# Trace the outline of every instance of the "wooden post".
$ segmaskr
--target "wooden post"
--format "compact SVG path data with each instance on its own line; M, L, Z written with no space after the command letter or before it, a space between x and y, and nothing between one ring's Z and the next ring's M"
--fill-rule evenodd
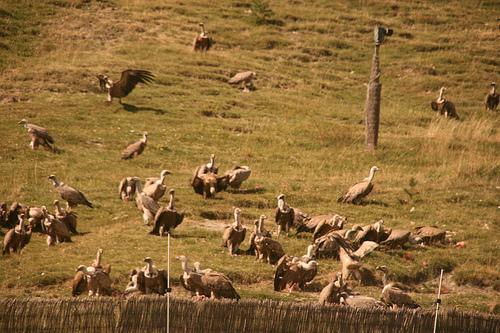
M367 149L371 151L376 149L378 141L378 137L380 114L381 84L379 81L380 74L379 55L380 44L376 44L372 62L370 80L367 89L367 96L365 106L366 143Z

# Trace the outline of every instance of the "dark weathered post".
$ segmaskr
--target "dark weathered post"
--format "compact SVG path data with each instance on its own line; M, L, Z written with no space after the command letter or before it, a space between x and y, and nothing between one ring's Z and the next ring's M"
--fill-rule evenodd
M381 88L381 84L379 81L380 75L379 52L380 46L384 40L385 36L391 36L393 31L391 29L387 29L383 27L376 27L374 32L375 46L371 69L370 80L367 87L367 96L365 106L365 112L366 140L367 150L373 150L377 147L380 113Z

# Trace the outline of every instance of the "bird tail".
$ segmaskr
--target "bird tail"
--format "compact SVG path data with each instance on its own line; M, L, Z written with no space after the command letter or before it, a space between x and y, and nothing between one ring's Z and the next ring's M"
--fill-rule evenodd
M339 203L344 202L345 198L345 196L342 196L338 198L337 201Z
M87 200L86 199L85 205L86 205L91 208L94 208L92 203Z

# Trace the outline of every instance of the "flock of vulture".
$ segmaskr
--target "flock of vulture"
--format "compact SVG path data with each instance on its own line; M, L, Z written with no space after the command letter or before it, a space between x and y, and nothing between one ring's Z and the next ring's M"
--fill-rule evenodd
M222 235L223 245L231 256L242 255L253 255L257 261L275 266L274 291L306 290L316 276L321 258L335 258L341 262L341 270L332 274L331 282L321 291L319 300L321 304L332 303L358 307L419 307L408 294L409 287L388 280L388 268L383 266L372 268L362 263L362 258L377 249L392 249L400 247L429 246L450 241L446 231L433 226L422 226L412 230L393 230L384 226L384 220L362 226L358 224L346 229L347 218L334 213L312 216L288 205L283 193L277 197L275 216L276 232L272 234L265 226L266 216L262 215L254 223L254 227L248 238L249 248L242 251L241 246L246 241L247 229L242 221L240 208L234 208L234 223L224 229ZM93 209L93 205L81 191L62 182L54 175L49 175L49 179L62 200L67 202L65 209L55 200L52 214L46 206L31 207L15 202L8 207L6 203L0 204L0 225L8 230L4 235L3 255L21 251L29 242L33 232L47 234L47 244L51 246L63 242L71 242L71 236L77 233L77 215L74 208L81 204ZM175 189L168 190L169 200L163 208L158 202L167 192L165 178L173 173L163 169L158 177L147 178L143 184L140 178L133 176L123 178L118 186L119 198L125 202L133 201L143 218L144 224L152 227L150 234L160 236L170 233L183 222L184 214L175 208ZM198 261L190 268L187 256L178 256L183 272L179 282L195 297L240 299L228 276L208 268L203 269ZM215 162L215 155L211 155L210 160L196 169L191 180L193 191L207 199L229 188L237 190L252 174L249 166L236 166L220 175ZM103 251L99 248L96 259L88 266L82 264L77 268L72 290L74 297L86 292L89 296L112 295L119 293L112 287L111 266L101 264ZM134 268L130 274L130 280L124 292L127 296L138 293L147 294L154 293L162 295L169 292L167 272L156 267L151 257L146 257L142 268ZM138 83L148 84L154 82L154 74L144 70L125 70L116 84L106 75L98 75L100 89L108 92L108 103L115 97L120 100L128 95ZM374 165L366 178L351 187L338 199L338 203L361 204L373 189L373 181L378 168ZM313 235L304 255L299 257L288 255L279 241L282 234L288 237L292 228L298 233L307 231ZM46 129L24 119L19 122L27 131L31 139L30 147L34 150L40 146L57 153L53 138ZM459 119L453 103L445 99L443 86L437 100L431 103L432 109L447 117ZM142 154L147 145L148 133L144 132L142 139L126 147L122 153L122 159L133 159ZM208 51L214 43L200 22L201 32L194 40L193 47L194 51ZM244 92L250 91L255 72L240 72L228 81L232 84L241 84ZM380 300L360 295L351 288L361 285L373 285L382 287ZM493 82L485 103L487 110L495 111L500 101Z

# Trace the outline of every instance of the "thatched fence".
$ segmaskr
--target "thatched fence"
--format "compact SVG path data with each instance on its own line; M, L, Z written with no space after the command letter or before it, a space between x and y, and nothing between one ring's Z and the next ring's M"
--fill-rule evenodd
M387 333L432 333L433 321L433 311L387 311L375 309L366 310L335 306L321 306L309 303L288 303L271 301L243 300L239 302L219 301L208 301L194 302L188 299L170 298L170 332L280 332L284 333L304 332ZM140 297L127 299L107 298L23 299L0 299L0 332L80 332L84 333L103 332L166 332L167 314L167 299L163 297ZM500 333L500 317L452 311L440 313L438 333Z

